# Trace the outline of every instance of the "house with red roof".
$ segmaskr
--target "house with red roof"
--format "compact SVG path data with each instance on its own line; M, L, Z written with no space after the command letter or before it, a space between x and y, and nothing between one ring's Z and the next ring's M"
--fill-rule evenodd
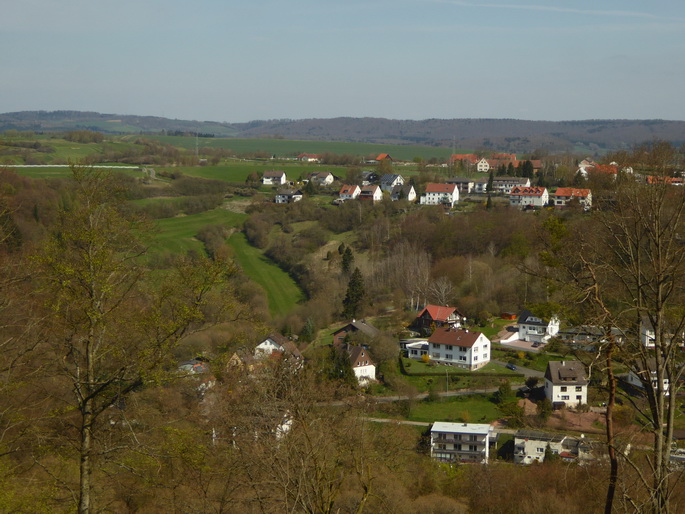
M474 154L452 154L449 159L449 163L453 165L460 162L464 164L464 166L471 165L475 165L479 160L478 156Z
M549 195L547 189L543 187L514 187L509 194L510 205L521 209L530 208L540 208L545 206L549 201Z
M423 205L438 205L449 206L451 209L459 200L459 190L457 184L433 183L427 183L425 193L421 195L419 203Z
M343 201L350 200L357 198L361 194L361 190L360 186L356 185L343 185L339 193L339 199Z
M486 365L490 359L490 340L480 332L446 326L437 329L428 339L430 356L431 360L442 364L446 364L470 370L476 370Z
M392 157L389 154L385 153L380 153L375 159L375 161L379 162L384 161L393 161Z
M460 313L456 307L443 306L428 304L424 308L417 316L413 322L413 326L418 329L423 331L430 330L433 325L436 327L450 326L459 327L467 319Z
M560 187L555 191L553 200L555 208L561 209L568 206L569 202L575 199L586 211L590 209L592 205L592 194L590 189L585 189L569 187Z

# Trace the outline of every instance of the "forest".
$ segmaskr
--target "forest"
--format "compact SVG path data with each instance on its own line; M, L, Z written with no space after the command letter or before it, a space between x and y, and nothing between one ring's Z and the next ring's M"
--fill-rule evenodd
M274 163L236 163L234 154L209 149L204 153L144 139L132 144L84 131L64 134L69 144L101 145L61 176L42 177L0 167L0 510L8 512L544 512L678 512L685 504L682 470L670 463L671 450L685 426L683 410L684 253L685 190L665 180L683 172L683 152L669 143L655 141L604 157L636 171L611 178L591 175L586 183L597 200L593 210L547 208L528 213L510 207L504 197L467 197L452 211L402 200L331 205L337 190L310 185L303 201L282 205L272 202L274 191L254 179ZM519 466L507 461L505 446L488 465L446 465L431 461L426 426L372 422L369 418L411 410L419 402L439 402L433 385L410 381L399 362L399 345L421 305L456 305L474 330L491 330L502 313L531 309L540 315L557 314L567 326L594 325L607 336L596 352L576 352L591 370L595 399L607 405L599 458L585 467L552 459L539 465ZM366 343L379 366L379 382L360 390L330 345L332 332L353 318L372 320L382 333ZM283 357L256 365L246 358L258 343L274 331L292 340L304 357L302 362ZM655 360L657 383L669 379L669 395L650 385L640 400L625 394L617 375ZM574 184L574 155L548 156L533 180L551 187ZM181 223L209 213L223 221L197 225L182 251L163 242L163 222ZM481 383L501 388L494 400L504 422L522 419L507 380L497 376ZM9 156L47 154L49 144L15 132L2 146ZM451 171L417 162L405 172L416 187L445 179ZM86 165L112 161L142 163L157 173L119 173ZM344 180L361 180L360 163L325 164ZM275 265L283 274L259 284L248 266ZM640 346L640 330L647 319L655 331L653 348ZM278 162L296 181L317 169ZM210 372L197 374L181 370L179 364L193 359L206 364ZM272 295L287 288L292 302L276 310ZM378 399L393 394L405 399L380 411Z

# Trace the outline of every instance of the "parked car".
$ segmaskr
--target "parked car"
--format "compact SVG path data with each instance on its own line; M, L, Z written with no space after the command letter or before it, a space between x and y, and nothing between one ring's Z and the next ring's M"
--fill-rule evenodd
M507 368L513 371L516 371L517 369L517 367L515 365L511 364L507 364L506 367Z

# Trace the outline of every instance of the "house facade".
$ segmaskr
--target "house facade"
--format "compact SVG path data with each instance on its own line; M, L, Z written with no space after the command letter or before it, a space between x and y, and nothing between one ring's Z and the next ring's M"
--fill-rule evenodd
M431 329L432 326L440 327L448 325L459 328L466 318L458 311L456 307L443 306L428 304L419 312L412 325L417 329L425 331Z
M469 370L476 370L486 365L490 359L490 341L483 333L445 326L437 328L428 339L430 356L431 360Z
M527 465L534 462L543 463L547 447L554 454L559 456L562 460L569 462L581 462L593 459L591 443L584 436L578 437L572 437L562 434L554 434L529 430L520 430L515 434L514 443L514 463Z
M426 186L426 191L420 198L420 204L425 205L440 205L452 207L459 201L459 190L456 184L428 183Z
M530 187L530 178L512 177L505 176L503 177L493 177L493 184L492 191L487 192L498 193L508 195L516 187Z
M284 204L289 203L293 203L302 200L303 194L300 190L294 189L279 189L276 194L274 198L275 203Z
M295 344L283 335L276 333L272 333L263 340L255 347L254 354L255 359L259 360L270 357L275 354L291 357L297 360L301 360L302 356L299 350Z
M401 199L405 199L409 202L414 202L416 199L416 193L413 185L409 185L401 186L399 185L394 187L391 193L391 201L397 201Z
M626 380L629 384L642 390L646 390L646 386L650 385L653 391L659 391L655 359L647 359L646 366L640 364L636 365L634 369L631 369L627 376ZM668 376L664 376L662 379L662 385L660 391L664 396L670 396L670 384Z
M355 376L359 385L363 387L376 380L376 367L367 349L363 346L357 346L349 345L347 350Z
M380 186L383 191L391 192L396 186L403 186L405 181L401 175L397 174L383 174L380 179Z
M361 200L377 202L382 200L383 196L381 188L377 185L371 185L367 186L362 186L360 193L358 197Z
M431 457L439 461L448 463L465 462L487 464L489 457L490 444L495 441L496 435L492 426L488 424L456 423L443 422L434 422L431 428Z
M339 199L345 201L354 199L358 197L361 192L361 188L357 185L343 185L339 192Z
M524 341L536 343L545 343L559 332L559 319L555 316L548 320L535 316L529 310L524 310L519 317L518 322L519 334L518 338Z
M555 407L562 406L573 407L578 405L587 403L587 387L589 382L586 377L584 365L579 361L550 361L545 372L545 382L544 387L545 397L550 400Z
M320 172L314 173L310 175L309 180L320 186L328 186L334 183L335 178L332 173L324 171Z
M589 210L592 205L592 194L590 189L586 189L567 187L559 188L555 191L553 200L555 208L566 208L571 200L577 200L584 210Z
M286 183L287 179L286 175L284 171L271 170L265 171L262 177L262 185L282 185Z
M544 207L549 201L549 195L547 189L543 187L514 187L509 194L510 205L521 209L530 207L537 208Z

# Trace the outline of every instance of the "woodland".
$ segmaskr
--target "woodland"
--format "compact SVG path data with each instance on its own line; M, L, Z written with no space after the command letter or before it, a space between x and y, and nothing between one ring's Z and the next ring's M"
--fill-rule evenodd
M194 151L157 142L125 143L138 161L155 164L156 176L115 172L82 165L124 159L100 133L67 134L70 144L98 145L102 152L72 166L63 177L38 177L0 166L0 510L7 512L512 512L680 512L685 506L683 471L669 460L683 422L684 266L685 190L665 180L683 171L683 152L669 143L655 141L604 157L635 173L588 177L596 204L589 213L578 207L524 212L509 207L505 198L465 198L454 211L386 199L374 205L351 202L333 206L334 191L310 185L303 201L280 206L272 202L273 189L258 186L259 171L273 167L240 168L240 181L203 176ZM445 465L430 461L426 427L368 421L378 413L375 397L401 394L411 403L419 391L398 369L398 344L419 307L428 303L457 306L475 328L485 330L499 314L529 308L542 315L558 314L569 327L584 324L600 327L607 336L597 352L576 355L588 365L597 398L608 404L598 459L583 467L554 459L524 468L499 457L487 465ZM379 383L360 391L329 344L331 332L353 318L373 319L382 336L366 342L379 366ZM293 281L298 296L286 310L274 311L270 290L248 275L236 237L243 237L264 262L276 265L286 276L272 280ZM228 221L200 226L183 252L161 247L160 224L220 210ZM304 364L283 357L252 368L244 358L262 338L274 331L293 339L304 355ZM620 387L618 373L644 366L654 360L657 383L669 378L669 396L647 380L644 398L634 399ZM574 155L545 156L545 166L533 179L550 187L580 183L573 173ZM427 182L444 180L446 173L418 162L408 175L419 190ZM6 149L45 154L48 144L14 132ZM207 363L211 373L197 375L179 371L179 363L195 358ZM236 159L236 155L209 150L200 156L212 167ZM654 349L640 346L640 330L646 319L655 330ZM359 165L335 167L342 180L360 180ZM646 175L663 178L648 185ZM621 340L610 337L619 326Z

